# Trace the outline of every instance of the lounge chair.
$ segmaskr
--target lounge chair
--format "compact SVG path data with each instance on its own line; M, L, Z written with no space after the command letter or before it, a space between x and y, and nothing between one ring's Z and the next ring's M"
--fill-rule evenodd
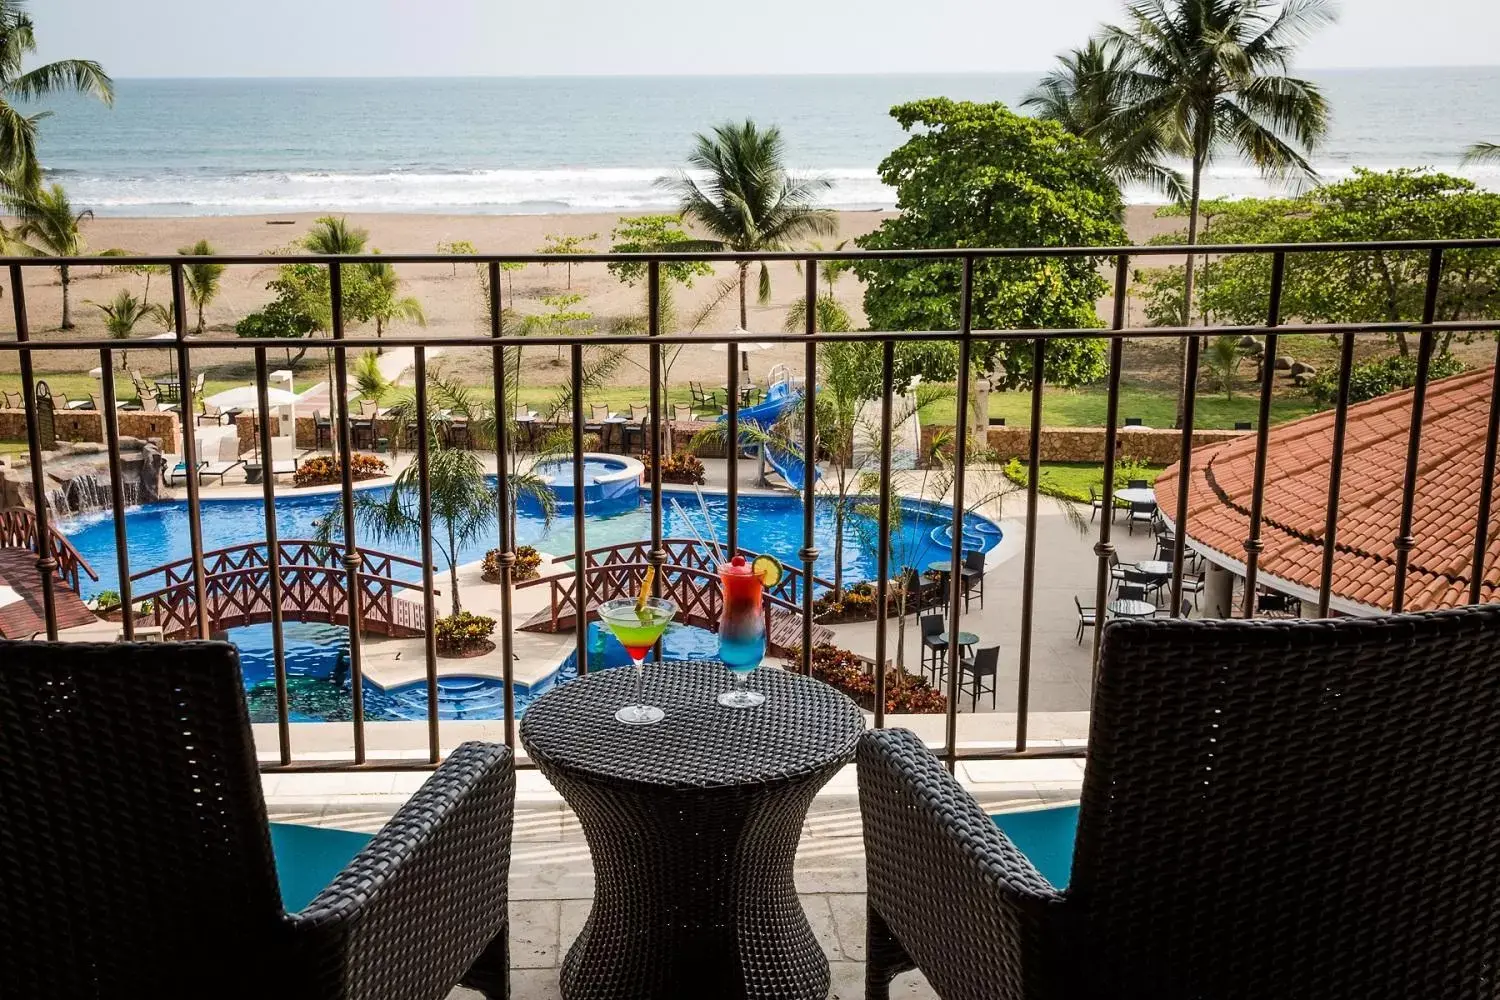
M913 733L895 728L865 733L856 752L868 883L866 998L886 1000L893 975L915 966L944 1000L1051 998L1317 997L1321 1000L1489 996L1500 942L1499 798L1487 790L1500 746L1500 605L1422 614L1318 621L1143 620L1105 625L1081 806L1052 813L1060 822L1026 853L985 812Z
M495 998L507 996L507 910L514 789L513 757L505 746L471 742L460 745L375 837L269 823L236 649L228 643L0 643L1 799L5 804L5 848L0 870L6 900L0 911L0 980L8 997L154 997L445 998L461 981Z
M216 461L200 465L199 473L200 483L207 477L217 477L221 486L224 482L225 476L236 468L244 466L246 462L239 457L237 434L227 434L220 438L218 449L218 457Z
M182 480L181 486L186 484L188 474L185 457L179 457L178 461L169 469L163 469L163 478L166 485L174 488L179 485L178 480ZM195 452L197 469L201 472L209 463L201 457L204 453L204 446L202 440L196 440Z
M268 474L272 476L287 475L292 475L296 472L300 456L290 438L278 437L272 439L272 449L270 467Z

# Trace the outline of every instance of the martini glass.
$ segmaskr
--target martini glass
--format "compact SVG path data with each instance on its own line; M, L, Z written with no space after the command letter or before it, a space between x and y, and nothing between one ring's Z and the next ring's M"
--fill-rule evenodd
M642 604L632 597L607 601L599 607L599 616L631 657L635 673L635 702L618 710L614 716L620 722L633 725L653 724L663 720L664 714L661 708L644 704L643 691L644 675L643 662L648 652L656 643L675 616L677 608L673 601L657 598L648 598Z
M718 566L723 590L723 608L719 622L720 658L731 671L735 682L734 689L719 694L717 701L722 706L741 709L752 708L762 705L767 700L763 693L746 689L746 683L750 674L759 666L766 652L766 634L762 601L763 580L744 557L736 555L732 561Z

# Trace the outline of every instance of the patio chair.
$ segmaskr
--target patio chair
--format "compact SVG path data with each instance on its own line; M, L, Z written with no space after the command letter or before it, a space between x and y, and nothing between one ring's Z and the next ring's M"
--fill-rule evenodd
M202 411L195 419L196 425L201 426L206 423L211 423L216 426L221 426L231 421L232 417L231 413L223 410L218 406L204 402L202 406Z
M944 670L944 660L948 647L947 641L939 637L945 632L947 625L942 615L920 615L919 622L922 647L922 663L925 669L930 663L932 676L935 680Z
M153 390L147 390L140 395L140 408L141 412L158 412L162 409L159 404L159 395Z
M205 388L206 380L206 374L199 371L194 380L192 386L192 393L195 398L201 398Z
M600 439L600 448L605 449L607 443L605 437L610 411L607 405L590 404L590 418L585 422L583 430L585 434L592 433L599 435Z
M1112 549L1109 554L1108 561L1110 569L1111 585L1116 587L1125 581L1125 566L1120 559L1117 552Z
M295 474L297 468L299 455L291 438L287 437L274 437L272 441L271 461L269 475L274 476Z
M163 477L165 484L169 487L177 487L179 478L185 486L189 474L187 469L185 456L181 456L170 469L163 467ZM196 470L200 472L209 464L202 457L205 449L202 440L195 439Z
M507 996L507 903L514 782L511 752L501 745L465 742L305 908L288 913L278 886L278 870L312 872L313 858L283 852L275 858L236 648L227 643L0 643L0 800L6 803L6 849L1 855L0 977L7 995L34 997L187 996L350 998L443 998L462 980L494 997Z
M717 392L712 390L705 391L701 382L690 382L689 387L692 404L695 410L700 409L712 413L719 408Z
M958 688L961 696L967 681L971 697L971 711L977 710L977 704L980 693L991 693L991 708L996 708L999 645L977 648L972 658L964 657L960 659ZM981 685L986 678L990 681L987 687Z
M24 404L22 394L18 392L3 391L4 405L5 409L24 409Z
M1139 588L1142 592L1151 597L1159 603L1161 590L1170 582L1170 576L1164 576L1145 573L1136 568L1126 566L1124 574L1124 583L1131 587Z
M1144 479L1129 479L1127 485L1129 489L1147 489L1151 488L1150 483Z
M965 552L963 565L961 572L965 609L966 614L969 609L970 597L974 586L978 584L980 605L984 607L984 579L985 553L976 549Z
M1138 524L1143 524L1149 527L1156 517L1157 506L1154 502L1131 502L1129 506L1128 523L1129 532L1133 537L1134 527Z
M1092 629L1097 627L1097 620L1096 607L1082 605L1081 601L1075 594L1075 605L1078 613L1077 642L1081 646L1086 629Z
M1191 597L1193 607L1197 609L1199 598L1205 588L1205 580L1202 575L1192 576L1184 574L1181 584L1181 593Z
M671 407L671 423L695 422L696 418L691 407L685 407L680 404L673 403Z
M1126 417L1124 423L1124 427L1143 427L1144 423L1143 418L1137 417Z
M332 448L332 420L315 410L313 414L313 419L315 431L315 450L325 447Z
M622 425L624 436L624 452L628 454L637 449L643 454L647 451L650 437L649 419L641 419L638 423L634 422ZM636 408L632 407L632 412Z
M1146 598L1146 591L1143 586L1136 584L1132 584L1122 583L1117 589L1116 596L1118 600L1125 601L1144 601Z
M867 998L886 998L892 975L917 966L944 1000L1050 997L1084 998L1315 997L1325 1000L1489 995L1500 937L1500 849L1500 796L1488 794L1481 778L1500 764L1500 605L1417 614L1311 622L1149 620L1106 625L1091 721L1090 750L1066 888L1048 882L911 732L889 729L866 732L856 753L868 874ZM1287 739L1306 751L1288 759Z
M1104 509L1105 503L1102 495L1097 488L1090 486L1089 488L1091 512L1091 522L1095 521L1100 511ZM1111 512L1111 518L1113 521L1113 509Z
M206 477L217 477L221 486L228 473L247 464L239 457L238 438L237 434L226 434L219 439L217 454L217 459L211 463L201 463L198 471L200 484Z

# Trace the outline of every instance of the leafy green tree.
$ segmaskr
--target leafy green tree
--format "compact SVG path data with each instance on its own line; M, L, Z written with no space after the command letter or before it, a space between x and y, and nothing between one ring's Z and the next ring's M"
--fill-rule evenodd
M632 217L622 217L612 231L610 253L646 253L691 250L696 241L682 229L682 216L673 214L652 214ZM691 287L696 278L714 274L712 266L704 261L665 262L659 270L663 280ZM608 270L620 281L632 286L647 277L648 265L641 261L609 263Z
M197 313L196 333L203 334L205 327L204 311L219 292L226 265L210 260L188 262L183 269L184 285L189 298ZM199 257L211 257L217 252L207 240L201 239L194 244L177 250L180 255Z
M913 137L881 161L880 178L897 191L899 214L855 242L868 250L964 247L1117 245L1125 241L1120 193L1092 146L1052 123L1014 114L999 103L980 104L936 98L896 106L891 113ZM1108 291L1096 259L1003 257L976 261L973 276L973 324L975 329L1083 328L1101 326L1094 302ZM958 328L962 265L956 260L859 260L852 269L865 281L864 307L871 328L883 330L941 330ZM1105 372L1104 344L1094 337L1050 341L1046 358L1048 382L1076 386L1097 380ZM988 341L975 344L974 360L977 370L994 373L1005 388L1030 385L1033 348L1022 341ZM957 374L957 344L933 342L904 346L898 353L898 381L920 373L931 379L951 379Z
M1500 232L1500 194L1486 192L1464 179L1425 170L1404 169L1376 172L1357 168L1351 179L1320 187L1298 199L1247 199L1222 207L1209 240L1226 243L1336 242L1484 238ZM1427 281L1428 253L1379 251L1288 255L1282 302L1282 314L1313 323L1398 322L1420 320ZM1268 254L1228 256L1210 261L1199 299L1199 308L1227 322L1241 324L1264 322L1272 262ZM1466 250L1446 252L1436 315L1445 322L1493 316L1500 310L1500 250ZM1438 354L1447 353L1454 339L1469 336L1446 332L1438 340ZM1401 355L1411 350L1405 334L1393 338ZM1148 291L1148 316L1153 304Z
M38 124L52 113L44 111L28 116L16 108L16 102L31 102L52 94L69 91L97 98L107 105L113 104L114 90L112 81L97 62L77 59L64 59L23 71L23 59L37 50L34 29L25 0L0 0L0 173L10 178L22 189L34 189L40 186L42 175L37 155Z
M1225 393L1226 400L1232 402L1234 383L1242 358L1238 337L1230 335L1221 335L1210 339L1206 356L1206 363L1212 376Z
M1163 192L1175 200L1184 200L1188 195L1186 181L1181 173L1165 164L1166 144L1160 134L1146 129L1128 133L1121 130L1119 115L1123 102L1114 83L1125 68L1125 50L1100 39L1092 39L1083 47L1058 56L1058 67L1044 75L1036 87L1026 95L1021 106L1043 120L1056 122L1069 132L1098 146L1107 168L1119 184L1141 184Z
M170 312L160 304L149 304L143 299L138 299L126 289L119 290L113 300L107 303L94 303L104 316L105 328L110 337L121 340L129 340L140 322L149 318L158 322L170 330L172 320ZM121 370L128 369L128 352L122 349L119 353Z
M1331 0L1138 0L1126 5L1127 26L1105 26L1105 41L1119 48L1125 65L1105 74L1105 83L1123 105L1109 120L1112 134L1138 137L1141 144L1186 157L1190 163L1187 244L1198 243L1198 216L1203 169L1221 150L1231 150L1269 175L1313 174L1303 153L1312 149L1326 134L1329 106L1315 83L1285 74L1301 40L1336 18ZM1195 259L1187 255L1184 310L1194 301ZM1180 352L1178 420L1181 424L1186 372L1186 339ZM1190 313L1184 311L1183 326L1190 322Z
M788 174L785 166L784 143L780 130L774 126L762 129L749 119L742 124L728 122L715 127L710 135L698 134L688 160L689 166L707 175L702 184L687 173L668 183L679 199L681 217L696 224L708 237L685 245L684 249L747 252L786 250L796 241L814 236L832 236L838 226L833 212L816 206L819 197L832 186L826 178L801 178ZM748 327L747 287L750 262L737 264L740 328ZM759 272L757 299L764 306L771 298L770 271L763 263Z
M296 339L302 341L295 355L287 347L287 362L289 368L301 361L311 346L304 338L320 329L316 320L303 311L294 303L278 297L262 309L247 315L237 322L234 329L237 336L245 338L269 338Z
M544 236L544 244L536 249L535 253L554 255L569 255L589 252L593 249L589 244L600 237L598 233L580 234L548 234ZM571 261L565 261L566 275L566 287L571 290Z
M55 183L49 187L21 188L7 187L0 190L0 200L9 212L20 220L12 232L14 239L30 252L40 255L63 257L82 255L86 246L81 227L82 222L93 218L92 210L75 211L62 186ZM73 329L70 295L71 279L70 268L66 265L58 265L62 293L61 330Z
M520 331L523 336L562 336L572 332L582 332L593 329L590 325L593 315L590 311L578 308L584 301L583 295L568 292L544 297L542 301L549 311L541 314L529 314L522 317L520 323ZM555 363L561 365L563 357L563 347L558 345Z
M815 327L818 331L835 332L847 332L855 327L848 311L837 297L836 288L839 278L851 267L848 261L836 259L827 259L817 262L818 275L826 290L818 294L815 301ZM795 332L805 330L807 305L805 296L800 296L790 305L784 324L784 331ZM839 242L833 249L841 252L850 241L845 240ZM822 251L824 247L814 240L811 245L812 249ZM802 266L799 262L797 266L798 274L802 273Z
M368 241L368 231L360 227L350 227L346 217L323 216L317 219L307 235L302 239L302 244L311 254L348 255L363 253Z
M401 296L400 279L393 264L382 261L359 264L368 285L364 310L370 320L375 322L377 339L382 336L386 324L398 319L412 322L425 328L426 318L421 302L414 296Z
M378 353L374 351L365 351L358 356L350 372L353 386L360 397L382 403L396 387L395 382L385 376L380 367Z

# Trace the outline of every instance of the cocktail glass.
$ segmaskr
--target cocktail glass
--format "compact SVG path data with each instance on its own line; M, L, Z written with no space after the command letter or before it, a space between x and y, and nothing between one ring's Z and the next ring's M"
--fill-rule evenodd
M766 651L766 637L762 593L762 579L743 556L736 556L731 562L718 566L723 590L723 608L719 624L720 657L732 673L736 687L719 695L717 700L720 705L733 708L752 708L762 705L766 699L764 694L746 689L746 681L763 659Z
M658 707L645 704L643 692L644 676L643 662L648 652L656 643L675 616L677 608L672 601L649 597L642 605L634 598L623 598L606 602L599 607L599 616L632 658L636 681L635 702L618 710L614 716L620 722L633 725L655 724L664 718L664 712Z

